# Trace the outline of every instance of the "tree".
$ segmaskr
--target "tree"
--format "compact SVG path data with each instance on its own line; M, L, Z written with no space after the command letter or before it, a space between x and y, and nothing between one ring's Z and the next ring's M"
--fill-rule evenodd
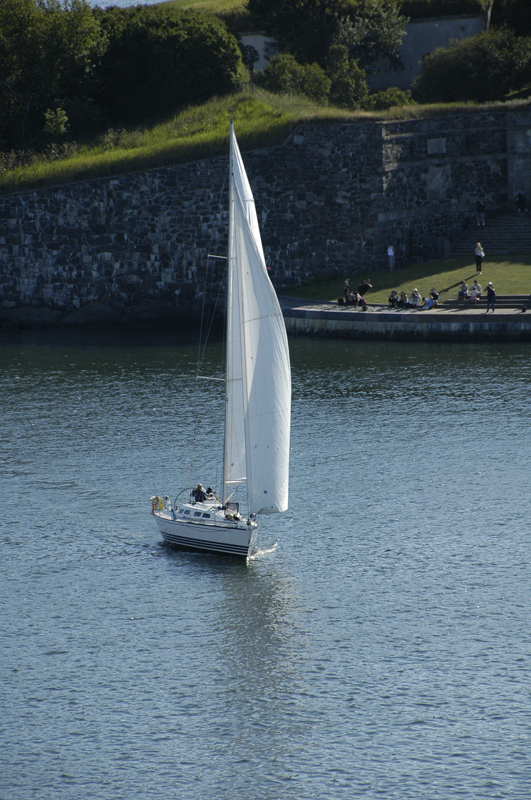
M359 107L368 94L368 88L364 71L358 67L356 60L349 58L347 46L341 45L334 45L330 48L328 62L328 74L331 80L331 86L329 94L329 99L332 104L341 108L354 109Z
M342 0L248 0L248 10L260 20L265 29L277 38L281 50L286 50L301 63L315 61L323 64L332 37L336 27L336 14L342 9Z
M201 103L216 94L221 95L231 91L241 69L241 54L236 40L221 22L214 17L192 12L173 12L151 7L140 6L130 9L114 8L102 13L102 24L109 40L109 45L99 67L99 75L103 88L101 101L111 124L138 123L168 115L189 104Z
M374 64L380 56L389 56L397 60L396 52L402 41L405 31L406 18L400 16L398 3L394 0L359 0L351 11L339 20L334 41L347 47L351 58L355 58L361 67L365 68Z
M94 64L103 50L104 44L100 29L86 0L14 0L2 0L0 6L0 126L7 146L23 146L27 140L35 141L44 129L44 111L67 107L69 100L82 97L87 92L94 73Z
M242 60L244 64L248 69L252 80L254 73L254 64L259 61L260 55L258 51L251 45L247 45L240 41L238 43L242 56Z
M486 32L464 40L451 42L449 48L439 48L425 58L422 67L422 74L414 81L413 92L415 98L421 102L448 102L473 100L479 102L503 100L509 91L520 89L531 81L531 37L517 37L506 29Z
M480 4L481 9L485 16L484 24L484 28L487 32L489 30L490 26L491 17L494 0L477 0Z
M375 60L381 55L391 55L399 45L405 32L404 24L407 20L399 15L399 0L248 0L248 9L258 17L266 29L278 38L281 49L287 50L301 63L315 61L324 66L330 46L337 43L344 44L349 48L350 56L358 59L363 67Z
M496 0L493 6L491 16L491 22L493 26L506 26L512 30L517 36L531 36L531 3L527 0Z

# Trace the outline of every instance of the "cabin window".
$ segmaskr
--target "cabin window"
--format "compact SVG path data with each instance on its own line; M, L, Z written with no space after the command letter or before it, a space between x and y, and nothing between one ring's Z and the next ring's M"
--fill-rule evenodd
M185 515L189 515L190 514L190 510L185 510L184 513Z
M197 511L195 512L194 513L194 517L197 517L201 516L201 512Z
M207 513L203 513L202 517L205 518L210 519L211 515Z

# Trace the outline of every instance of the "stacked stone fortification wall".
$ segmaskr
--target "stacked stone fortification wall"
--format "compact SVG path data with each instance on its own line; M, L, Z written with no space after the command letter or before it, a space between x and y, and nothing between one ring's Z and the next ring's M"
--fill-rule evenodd
M290 286L325 277L386 268L386 248L389 241L395 245L398 266L447 254L450 242L473 218L477 195L484 194L489 211L505 207L518 183L531 195L531 117L524 113L485 112L388 123L312 124L298 126L283 146L243 154L255 196L266 256L277 291L288 292ZM0 197L0 298L4 306L26 304L71 310L108 295L125 304L159 298L186 304L201 293L207 268L214 294L223 276L225 262L206 258L208 253L222 255L226 252L228 159L220 158L140 173Z

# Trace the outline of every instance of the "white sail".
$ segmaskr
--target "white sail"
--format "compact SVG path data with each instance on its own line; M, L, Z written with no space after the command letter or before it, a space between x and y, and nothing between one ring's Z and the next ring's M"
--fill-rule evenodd
M239 308L233 319L239 319L241 342L241 383L243 407L247 493L250 513L273 513L287 510L288 503L289 451L291 389L289 351L283 316L275 291L267 274L253 197L234 134L231 130L233 183L232 192L232 222L230 229L229 257L234 266L233 285L237 284ZM233 330L231 338L235 342L236 336Z
M212 496L199 494L173 504L159 495L152 497L152 511L165 542L172 546L247 558L253 546L258 526L255 514L286 511L288 503L288 482L291 391L289 353L284 320L275 292L267 274L254 200L231 124L231 148L226 351L226 402L223 477L223 502ZM227 504L234 491L244 482L247 488L249 516L244 517Z

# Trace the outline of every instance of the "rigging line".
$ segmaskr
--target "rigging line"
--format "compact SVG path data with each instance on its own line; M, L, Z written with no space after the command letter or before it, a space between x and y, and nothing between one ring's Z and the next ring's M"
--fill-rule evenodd
M199 373L205 357L206 349L222 289L223 279L219 282L217 295L209 326L205 336L203 336L204 332L206 311L206 304L208 280L208 258L206 259L206 265L200 328L196 372L196 377L199 377ZM200 421L198 409L194 417L193 434L191 450L190 469L188 483L189 488L192 484L192 475L194 467L195 451L197 440L197 433ZM222 201L225 191L225 187L227 180L227 172L225 169L223 182L218 200L217 214L219 217L222 207ZM212 244L214 237L214 229L212 228L210 241L208 246L208 250L213 249Z
M214 226L212 225L210 240L208 245L203 293L199 342L197 364L197 373L199 373L205 354L216 311L220 293L219 288L217 297L210 317L210 321L206 330L205 329L206 321L205 323L207 300L207 295L209 272L209 258L224 258L220 256L212 256L209 252L212 248L214 237ZM223 182L220 193L218 197L218 203L216 215L219 216L222 208L222 201L225 191L225 187L227 180L227 174L225 169Z
M208 329L206 333L205 342L203 353L201 358L201 362L198 367L202 364L205 356L206 348L214 321L220 299L222 289L223 285L223 280L220 280L218 287L218 292L215 300L214 305L210 319L210 323ZM217 380L225 380L223 379L214 379ZM195 377L199 377L198 375Z

